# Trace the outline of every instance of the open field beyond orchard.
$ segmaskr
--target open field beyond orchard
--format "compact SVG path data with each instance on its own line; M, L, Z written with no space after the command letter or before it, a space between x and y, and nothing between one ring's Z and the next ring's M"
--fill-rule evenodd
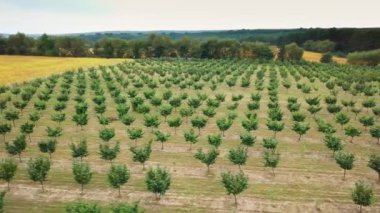
M27 146L21 157L15 178L10 184L10 190L4 197L5 212L63 212L66 205L79 200L98 203L106 213L111 203L138 201L147 212L355 212L358 208L351 199L351 192L357 180L362 179L373 186L375 200L372 206L362 209L367 212L380 212L380 184L377 173L366 165L371 154L380 152L380 146L370 134L369 129L380 124L380 119L373 112L380 104L380 85L372 77L380 74L374 69L325 64L261 62L248 60L156 60L141 59L118 64L122 59L109 59L43 58L38 60L27 61L30 57L16 57L0 56L0 84L31 80L24 84L10 85L1 89L0 100L6 100L6 108L1 112L0 124L8 123L13 126L11 132L5 135L5 142L12 142L20 133L20 126L30 121L30 114L38 114L33 131L27 138ZM228 156L231 149L236 149L241 146L241 135L248 135L256 138L253 146L247 147L248 159L241 169L249 179L247 189L236 197L239 205L235 206L233 196L227 195L221 181L221 173L226 171L239 172L239 167L231 163ZM52 165L42 193L40 184L30 180L27 171L27 163L30 158L49 155L40 151L38 143L47 138L47 127L62 128L62 135L57 137L56 151L52 155ZM112 147L119 142L120 151L112 164L125 164L131 172L130 180L121 188L121 198L116 190L107 183L107 172L112 163L100 158L99 144L108 144ZM77 142L86 137L89 155L82 160L88 162L93 172L92 179L81 194L80 185L75 182L72 172L73 160L69 144ZM166 167L171 175L171 187L160 200L156 200L153 194L146 189L145 174L149 167ZM354 154L356 159L352 170L348 170L343 181L343 171L334 160L332 151L327 148L323 141L326 131L341 139L344 151ZM206 152L212 149L207 136L221 134L217 121L223 118L233 124L224 132L216 161L209 169L194 156L200 148ZM134 162L130 147L146 145L152 139L152 152L143 169L140 163ZM264 166L263 156L265 152L280 155L280 160L273 176L272 169ZM311 128L301 137L293 129L294 117L297 113L305 116L299 122ZM130 139L127 129L141 128L145 134L136 142ZM352 141L344 132L347 126L357 127L362 133ZM149 115L157 115L160 124L153 128L145 126L144 119ZM73 116L84 112L89 120L82 128L73 121ZM112 130L116 134L107 143L99 137L99 130ZM273 138L279 143L274 150L263 148L263 138ZM284 124L284 128L275 134L266 125L271 120ZM192 146L185 140L184 133L192 129L198 137ZM153 133L158 130L171 135L162 146ZM364 116L373 116L374 124L365 128L358 120ZM347 115L350 121L342 126L334 119L338 113ZM168 121L179 117L183 122L176 130L168 125ZM0 137L0 158L9 157L2 137ZM320 107L320 111L314 112L306 100L314 97L320 101L313 109ZM202 118L207 121L204 127L199 129L193 126L193 119ZM5 113L12 111L19 112L19 118L12 121L6 119ZM54 114L65 114L65 119L61 124L52 120ZM374 99L376 107L363 108L362 102ZM163 106L173 109L165 117L161 113ZM79 67L86 67L83 71L62 73L63 70L72 70ZM256 128L246 129L245 122L257 123ZM0 181L0 188L6 189L7 184ZM362 109L356 116L352 108ZM101 124L101 117L109 121ZM19 162L18 155L11 157ZM20 108L20 102L25 102L25 106ZM38 80L32 80L37 77L46 77ZM185 115L185 110L193 112Z
M11 83L27 81L36 78L49 76L49 75L61 73L65 71L76 69L80 67L84 68L89 67L100 65L110 65L118 63L126 60L124 59L115 59L93 58L82 58L60 57L27 56L12 56L0 55L0 84L7 84Z

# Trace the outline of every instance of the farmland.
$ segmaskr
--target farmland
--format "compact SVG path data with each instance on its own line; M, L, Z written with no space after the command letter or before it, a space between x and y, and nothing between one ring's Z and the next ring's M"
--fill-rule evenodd
M30 56L14 56L0 55L0 84L6 84L31 80L35 78L42 77L46 77L53 74L57 74L66 71L79 68L80 67L84 68L89 67L100 65L110 65L119 63L125 60L121 59L108 59L92 58L52 57Z
M379 126L380 84L379 71L374 68L353 67L345 65L275 62L261 62L249 60L164 60L142 59L106 66L94 66L108 60L87 59L93 62L79 62L75 66L86 68L76 72L56 73L50 65L44 68L53 72L34 76L43 78L32 80L33 76L2 80L1 84L30 80L25 83L1 87L0 100L4 103L1 112L0 124L10 126L12 130L4 133L4 142L0 144L0 158L12 158L18 165L16 174L4 199L5 212L62 212L67 204L77 201L98 203L106 213L111 204L122 202L136 202L148 212L318 212L352 212L359 208L351 200L351 193L356 181L363 180L372 186L375 197L373 204L363 210L370 212L380 211L380 187L377 173L367 166L370 154L380 153L379 139L370 134ZM57 141L55 149L51 153L51 167L42 191L40 183L31 180L28 173L29 161L40 156L49 157L40 144L49 140ZM88 156L84 156L82 161L87 162L93 174L91 180L83 188L73 179L73 160L70 144L76 144L85 139L88 149ZM147 188L145 178L150 168L159 166L168 170L171 177L170 187L159 200ZM227 195L222 183L221 173L229 171L236 175L241 171L248 179L248 188L237 196L237 206L232 195ZM117 189L111 187L107 180L107 174L112 165L126 165L131 174L128 182L120 188L120 197ZM351 153L355 156L354 167L344 173L334 158L342 153ZM26 148L19 156L10 152L5 142L12 144L22 133L26 134ZM133 147L140 149L151 146L151 154L143 165L134 158ZM213 151L218 153L215 161L208 167L200 161L199 152L208 153ZM231 153L239 149L246 153L247 159L242 164L232 160ZM101 147L120 147L115 157L111 159L101 153ZM325 145L330 136L341 142L336 154ZM265 156L279 159L278 164L272 169ZM351 136L349 129L356 129L361 133ZM166 140L159 140L158 132L168 136ZM39 70L42 65L31 63L32 69ZM142 130L140 136L131 137L138 130ZM0 186L7 190L7 183L2 181ZM0 70L0 76L5 78L4 71ZM13 119L9 114L18 114ZM65 69L74 70L71 65Z

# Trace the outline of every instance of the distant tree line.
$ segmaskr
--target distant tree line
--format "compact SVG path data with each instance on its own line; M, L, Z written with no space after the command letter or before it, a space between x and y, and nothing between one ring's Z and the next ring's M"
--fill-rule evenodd
M0 38L0 54L21 55L63 56L66 57L81 57L85 56L90 57L121 58L140 58L163 57L200 58L218 59L221 58L243 58L266 59L268 60L273 59L274 55L272 50L268 44L260 42L242 42L232 39L211 39L203 41L185 37L178 40L174 40L166 36L151 34L149 37L141 39L133 39L129 40L114 38L104 38L94 43L87 42L83 39L79 37L61 36L49 36L45 34L35 39L22 33L18 33L7 38Z
M359 65L369 65L374 66L379 64L380 62L380 49L376 49L378 50L365 51L359 52L355 52L348 54L348 61L350 64Z

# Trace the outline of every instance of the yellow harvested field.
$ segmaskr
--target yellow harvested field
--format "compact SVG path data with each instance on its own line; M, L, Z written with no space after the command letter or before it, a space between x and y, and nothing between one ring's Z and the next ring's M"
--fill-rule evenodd
M303 58L308 61L313 62L320 62L320 57L321 59L322 55L321 53L312 52L308 51L304 51L304 53ZM333 61L339 64L345 64L347 61L347 59L345 58L338 57L334 56L333 59Z
M81 67L86 68L101 65L110 65L120 63L129 59L116 59L94 58L80 58L58 57L25 56L12 56L2 55L0 58L0 84L7 84L26 81L33 79L63 72L70 70L74 70Z

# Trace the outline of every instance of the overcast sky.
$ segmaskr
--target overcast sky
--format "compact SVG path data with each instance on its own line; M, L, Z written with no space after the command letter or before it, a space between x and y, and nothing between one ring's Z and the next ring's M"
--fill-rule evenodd
M380 0L272 0L140 0L0 0L0 33L13 33L17 32L34 33L65 33L122 30L196 30L272 28L347 27L380 27Z

